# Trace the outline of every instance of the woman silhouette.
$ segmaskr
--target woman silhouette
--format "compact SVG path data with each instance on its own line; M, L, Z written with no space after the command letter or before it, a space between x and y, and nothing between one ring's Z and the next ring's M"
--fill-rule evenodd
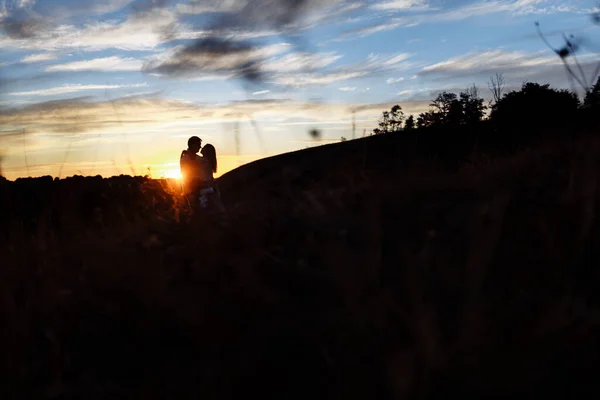
M221 200L220 193L213 175L217 170L218 165L217 162L216 150L214 146L210 144L206 144L201 151L202 156L199 164L200 168L200 176L202 181L199 200L201 208L211 208L213 207L220 212L224 212L224 206Z

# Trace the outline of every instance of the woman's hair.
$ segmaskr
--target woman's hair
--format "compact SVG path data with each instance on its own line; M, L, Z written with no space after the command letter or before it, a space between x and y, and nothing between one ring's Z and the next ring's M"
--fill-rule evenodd
M213 173L217 173L217 162L216 151L214 146L210 144L207 144L202 148L201 153L205 159L206 158L210 163Z

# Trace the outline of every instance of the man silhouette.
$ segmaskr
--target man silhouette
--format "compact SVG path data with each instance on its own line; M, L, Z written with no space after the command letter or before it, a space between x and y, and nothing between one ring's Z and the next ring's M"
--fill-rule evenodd
M180 168L186 193L194 192L197 189L198 181L200 177L200 167L201 157L197 155L200 150L202 141L198 136L193 136L188 139L188 148L182 151L180 158Z

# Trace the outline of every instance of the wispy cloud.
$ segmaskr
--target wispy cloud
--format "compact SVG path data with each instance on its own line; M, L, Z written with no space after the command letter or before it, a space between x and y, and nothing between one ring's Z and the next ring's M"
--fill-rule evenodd
M363 112L376 118L383 109L390 108L394 103L364 104L331 103L283 101L279 99L248 100L219 105L199 105L181 101L155 98L123 98L112 101L93 102L82 98L77 98L33 104L9 111L0 111L0 126L7 130L17 130L24 129L31 133L54 133L75 132L83 134L121 134L125 125L131 133L139 132L146 134L150 131L164 132L166 125L173 129L179 126L188 131L191 125L220 123L237 121L238 115L245 114L252 115L257 121L266 120L281 126L298 123L299 118L312 120L316 123L338 120L346 126L351 112ZM411 110L424 105L420 102L416 103L407 102L402 104L404 109ZM120 117L117 122L115 116L116 108Z
M505 77L513 86L518 85L525 81L540 82L548 83L556 87L565 88L569 87L568 75L560 58L550 51L530 53L522 51L509 51L502 49L471 52L451 58L447 60L423 67L417 75L424 80L434 81L446 85L456 85L460 83L468 84L474 82L483 83L488 81L489 77L498 72L503 73ZM598 65L597 56L590 54L584 54L579 57L580 65L585 76L590 77Z
M42 26L38 24L33 27L27 27L37 20L31 19L23 21L29 25L22 25L18 32L23 32L18 34L0 36L0 48L44 50L79 49L90 51L95 51L113 48L125 50L151 50L163 43L173 38L172 33L178 27L177 16L168 10L160 10L150 13L130 16L122 22L107 21L88 24L81 26L70 25Z
M265 90L261 91L258 91L253 93L253 95L262 95L267 94L271 92L270 90Z
M48 61L54 60L59 56L55 53L49 52L47 52L45 53L32 54L21 59L22 64L23 63L34 63Z
M101 15L115 12L124 8L137 0L97 0L75 1L70 1L65 3L54 1L43 0L38 2L34 10L43 15L47 15L60 20L65 20L82 15L88 17L92 15Z
M362 77L368 74L366 72L358 71L339 71L335 72L327 72L308 74L294 74L278 76L275 79L276 84L291 87L300 87L322 85L327 85L333 83Z
M358 88L356 87L340 87L339 90L345 92L351 92L356 90Z
M221 12L221 13L234 12L238 12L242 10L245 2L232 0L214 1L206 1L192 0L185 3L179 3L175 6L178 13L185 14L199 14Z
M378 2L371 6L372 8L380 10L391 10L414 11L421 11L430 9L429 1L425 0L387 0L385 1Z
M340 40L358 36L367 36L380 32L392 30L402 27L409 27L423 24L456 21L498 13L508 13L516 15L537 14L546 14L577 11L577 6L563 4L558 0L480 0L453 8L439 9L426 9L418 10L423 12L407 16L385 18L380 22L350 30L341 35ZM420 3L412 0L402 0L398 2L394 1L374 4L374 7L393 9L392 6L397 6L399 11L404 6L409 6L414 3Z
M128 88L134 88L147 87L147 83L137 83L139 84L117 85L82 85L80 84L66 85L53 88L30 91L9 93L9 95L16 96L52 96L85 91L104 90Z
M216 75L236 76L250 80L258 80L262 79L261 61L265 59L287 51L289 45L281 44L258 47L246 41L238 41L215 39L198 41L189 46L178 46L167 51L146 62L143 68L144 72L172 78L195 78Z
M143 65L143 62L134 58L123 58L116 56L112 56L110 57L100 58L55 65L49 66L44 70L48 72L69 71L73 72L82 71L140 71Z
M365 61L351 65L347 65L323 71L316 71L309 73L280 74L275 76L274 82L279 85L295 87L299 87L319 85L325 85L337 82L365 77L371 76L392 71L398 71L409 68L413 65L407 61L412 55L408 53L400 53L393 55L388 55L370 54Z
M392 84L400 82L405 80L405 78L404 77L400 77L398 78L388 78L386 81L387 84Z
M560 60L554 55L550 55L546 52L531 53L527 53L519 51L489 50L490 51L473 52L451 58L447 60L424 67L418 74L419 76L434 75L450 75L485 73L509 71L514 69L527 68L536 68L556 64L560 64Z
M317 53L295 52L278 57L269 59L261 63L261 68L267 71L281 73L288 73L322 69L332 64L341 58L341 55L333 52L325 53Z
M17 6L20 8L28 8L33 6L36 2L36 0L18 0L17 2Z

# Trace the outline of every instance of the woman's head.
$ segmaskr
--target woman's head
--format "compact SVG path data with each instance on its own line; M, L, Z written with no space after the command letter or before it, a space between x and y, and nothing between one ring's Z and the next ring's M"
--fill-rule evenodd
M205 158L210 162L213 173L217 173L217 163L216 150L214 146L210 144L207 144L202 148L201 153L204 158Z

